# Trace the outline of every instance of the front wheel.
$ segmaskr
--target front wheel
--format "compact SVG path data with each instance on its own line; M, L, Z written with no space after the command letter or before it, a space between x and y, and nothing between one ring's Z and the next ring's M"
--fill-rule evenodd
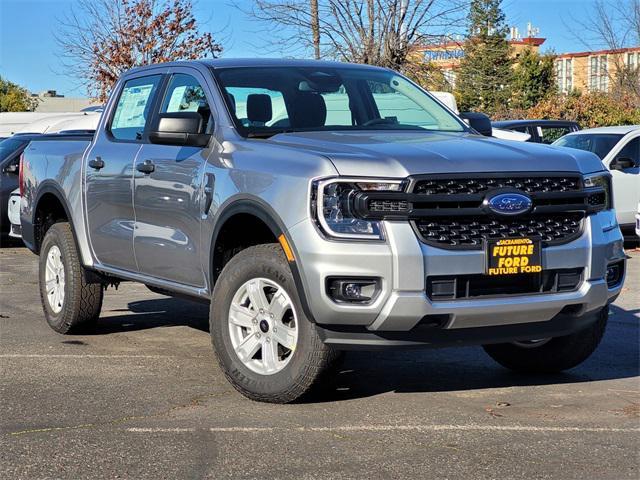
M504 367L516 371L528 373L553 373L573 368L587 359L595 350L603 337L608 317L608 307L604 307L596 313L598 319L586 328L570 335L559 337L535 340L522 341L505 344L486 345L483 347L487 354Z
M226 377L235 388L250 399L273 403L286 403L294 401L310 390L337 357L337 353L322 342L313 323L305 316L290 268L280 246L276 243L247 248L232 258L224 268L215 286L210 315L210 328L213 344L218 361Z
M103 299L103 290L100 284L87 282L84 269L81 264L71 228L68 223L56 223L48 229L42 243L39 261L39 282L41 299L46 320L52 329L61 334L73 333L96 322L99 316Z

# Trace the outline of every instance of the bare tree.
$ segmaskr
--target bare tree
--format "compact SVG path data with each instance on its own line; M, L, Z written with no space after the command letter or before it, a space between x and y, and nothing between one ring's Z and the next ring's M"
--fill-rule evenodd
M77 8L60 20L61 29L55 37L65 62L65 66L84 83L90 96L102 101L106 99L111 88L122 72L136 66L182 59L194 59L209 56L216 58L223 50L209 32L201 33L192 11L193 7L191 0L79 0Z
M396 69L403 69L409 57L416 47L442 40L446 34L457 33L463 26L468 0L255 0L252 7L245 12L262 23L271 38L287 52L313 49L318 53L317 57L384 66ZM318 15L314 16L316 3Z
M320 28L319 19L318 0L310 0L310 10L311 18L310 16L312 34L312 38L314 50L314 58L317 60L321 58L320 43Z
M640 0L597 0L591 10L591 15L584 21L573 21L569 28L575 38L590 50L602 49L613 50L620 50L626 47L640 46ZM637 64L631 67L625 63L624 55L610 55L607 73L613 86L613 94L630 95L635 96L640 105L640 69Z

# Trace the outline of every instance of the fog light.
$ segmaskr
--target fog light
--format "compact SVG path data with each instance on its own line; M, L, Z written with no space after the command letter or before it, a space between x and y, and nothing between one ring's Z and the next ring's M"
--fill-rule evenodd
M335 301L341 303L345 302L354 303L370 303L375 297L379 290L379 279L364 279L342 278L331 278L327 280L327 288L329 296Z
M608 288L613 288L619 285L622 279L623 273L623 262L618 262L608 266L606 272L606 278Z

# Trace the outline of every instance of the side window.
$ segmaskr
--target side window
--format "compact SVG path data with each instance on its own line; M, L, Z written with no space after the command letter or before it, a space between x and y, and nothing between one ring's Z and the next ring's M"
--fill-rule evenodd
M325 125L350 126L354 124L352 113L350 107L350 99L343 84L336 92L321 94L325 102L327 114Z
M633 160L635 163L636 167L640 165L640 137L637 137L629 142L616 156L616 158L627 158Z
M203 121L203 131L209 132L213 124L211 110L205 94L204 90L200 84L193 76L185 74L174 74L171 78L159 113L192 112L196 112L202 115Z
M116 139L125 140L132 140L141 139L146 123L150 116L151 105L161 79L161 75L154 75L130 80L125 83L123 88L110 124L110 132Z
M561 137L571 132L569 127L539 127L538 133L539 132L541 143L551 144Z

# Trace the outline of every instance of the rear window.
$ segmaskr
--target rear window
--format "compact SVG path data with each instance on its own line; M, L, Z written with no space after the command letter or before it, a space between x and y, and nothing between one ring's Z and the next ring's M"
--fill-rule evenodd
M21 149L28 144L29 140L21 139L15 137L11 137L0 141L0 162L5 160Z
M602 160L623 137L623 134L591 134L586 133L563 136L552 145L571 148L588 151L594 153Z

